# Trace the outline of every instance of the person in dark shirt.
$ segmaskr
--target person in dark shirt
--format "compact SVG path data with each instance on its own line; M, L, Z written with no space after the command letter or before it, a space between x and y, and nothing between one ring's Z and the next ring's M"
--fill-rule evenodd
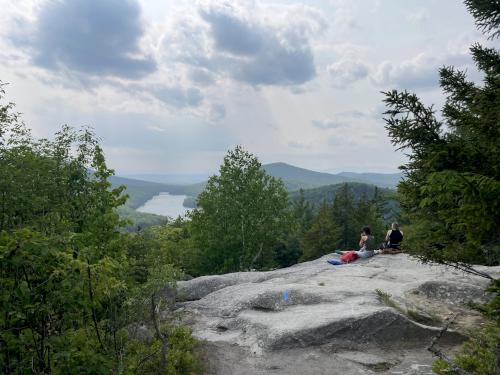
M384 253L394 253L401 252L401 243L403 240L403 232L399 228L398 223L392 223L391 228L387 233L385 238L385 242Z

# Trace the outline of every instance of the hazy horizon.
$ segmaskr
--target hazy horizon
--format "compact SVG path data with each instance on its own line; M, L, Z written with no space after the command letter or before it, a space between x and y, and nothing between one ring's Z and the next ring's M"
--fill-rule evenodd
M382 119L384 90L405 89L415 92L429 105L434 103L439 111L443 98L438 83L438 69L445 64L465 69L473 80L480 80L467 49L476 41L490 44L476 29L473 19L461 1L414 0L402 1L292 0L189 1L131 0L23 0L17 1L1 0L3 12L0 16L0 80L8 82L7 99L13 101L36 136L49 137L65 123L74 126L91 125L101 139L108 164L118 175L145 174L210 175L216 173L227 150L239 144L257 156L263 164L282 162L303 168L327 173L354 172L397 173L406 156L391 145Z
M167 176L177 177L192 176L197 176L203 179L215 174L218 174L218 165L213 171L206 172L180 173L176 173L148 172L141 173L141 172L134 173L134 172L129 173L127 172L119 173L116 170L116 175L123 177L144 176L150 175ZM309 170L315 172L332 174L351 173L357 173L361 174L366 173L389 174L394 174L401 173L401 171L397 169L392 171L384 172L370 170L353 172L354 171L342 170L319 170L312 168L308 168L298 165L291 164L289 163L285 163L286 164L291 166ZM283 163L285 162L277 161L267 163L261 161L263 166L271 164ZM221 161L222 164L222 158Z

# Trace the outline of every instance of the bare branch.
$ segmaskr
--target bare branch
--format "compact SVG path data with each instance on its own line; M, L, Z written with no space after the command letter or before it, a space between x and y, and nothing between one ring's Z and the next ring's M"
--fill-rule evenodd
M435 347L444 334L457 316L452 313L446 318L446 322L444 326L432 340L430 345L427 349L436 356L448 364L452 370L459 375L471 375L471 374L458 367L452 360L439 349Z

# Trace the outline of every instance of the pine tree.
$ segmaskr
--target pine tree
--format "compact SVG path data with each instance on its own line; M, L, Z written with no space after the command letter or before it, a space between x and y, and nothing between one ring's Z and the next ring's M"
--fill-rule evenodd
M370 227L372 235L374 236L376 243L384 241L385 231L385 226L380 214L377 208L377 202L373 200L368 199L367 195L363 193L356 205L353 215L356 227L360 229L367 226Z
M296 201L292 202L292 211L294 216L298 222L299 227L298 230L300 235L309 229L312 223L314 216L313 210L313 206L310 202L306 201L304 191L303 189L299 189L299 197Z
M309 230L304 235L302 242L303 254L301 258L302 261L315 259L321 256L332 252L336 250L340 244L341 240L341 229L337 224L333 216L333 207L325 202L321 207Z
M356 248L358 245L360 227L359 229L354 216L355 208L354 197L350 189L348 184L343 184L335 196L332 209L333 217L337 225L340 229L340 241L338 245L341 249Z
M470 50L478 68L484 75L483 86L467 80L466 73L449 66L440 69L440 84L446 96L446 101L442 111L442 121L436 117L434 108L425 106L414 93L393 91L387 92L385 100L388 107L386 125L393 144L409 153L409 162L401 168L407 177L398 187L403 208L413 224L410 232L408 249L425 261L435 261L460 267L465 263L498 264L500 260L500 244L498 234L498 213L500 209L500 119L500 55L498 50L475 44ZM498 1L467 1L466 3L482 28L498 37Z
M402 167L406 178L398 187L403 208L412 225L406 233L409 241L405 247L412 253L424 261L436 262L452 266L491 279L490 275L475 269L471 264L497 265L500 261L500 240L498 234L498 214L500 206L500 53L497 49L484 47L476 43L470 50L477 67L484 75L482 86L467 80L466 73L451 66L440 68L440 84L446 96L441 120L436 117L434 108L423 105L415 94L395 91L387 92L385 100L388 107L386 125L393 144L408 151L409 162ZM452 361L438 352L441 359L434 364L433 371L441 375L465 373L487 375L499 374L500 368L499 356L500 340L500 282L495 278L489 288L494 298L482 310L491 321L481 329L476 331ZM496 0L466 0L465 4L474 17L479 28L493 39L500 37L500 2Z

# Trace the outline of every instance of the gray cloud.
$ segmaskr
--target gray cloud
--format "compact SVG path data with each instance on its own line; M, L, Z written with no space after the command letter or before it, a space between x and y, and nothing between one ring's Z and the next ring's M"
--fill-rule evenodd
M260 30L252 26L244 21L222 11L214 9L202 9L200 12L201 17L210 24L211 30L216 46L217 50L225 51L237 55L245 55L249 56L254 55L262 48L264 42Z
M334 120L314 120L310 123L315 127L322 130L335 129L345 127L349 126L348 125L348 123L342 121Z
M212 73L206 69L202 69L194 68L195 69L190 69L188 76L190 80L200 86L207 86L211 85L215 83L215 80Z
M143 55L139 47L139 42L143 34L143 27L141 21L139 3L135 0L65 0L47 2L40 11L34 32L28 41L34 63L39 66L54 70L58 70L64 67L72 71L99 76L113 76L129 78L140 78L156 70L156 63L152 57Z
M296 16L277 22L262 18L258 7L240 8L229 3L210 2L198 8L199 22L193 22L189 20L174 28L172 34L164 39L164 45L168 52L164 55L191 66L204 69L218 75L228 76L234 80L254 85L279 85L283 86L303 84L316 76L313 53L310 44L310 37L323 27L320 16L313 17L309 8L301 13L297 10L291 10ZM193 74L194 81L203 78L199 71Z
M164 103L171 106L178 108L193 107L197 107L203 101L203 96L200 90L196 88L186 88L179 86L165 86L159 87L150 90L153 95L158 99Z
M294 85L304 83L314 78L316 74L313 55L310 48L290 50L279 45L276 41L271 41L272 45L266 46L259 54L255 55L252 61L236 64L232 70L233 78L254 85Z

